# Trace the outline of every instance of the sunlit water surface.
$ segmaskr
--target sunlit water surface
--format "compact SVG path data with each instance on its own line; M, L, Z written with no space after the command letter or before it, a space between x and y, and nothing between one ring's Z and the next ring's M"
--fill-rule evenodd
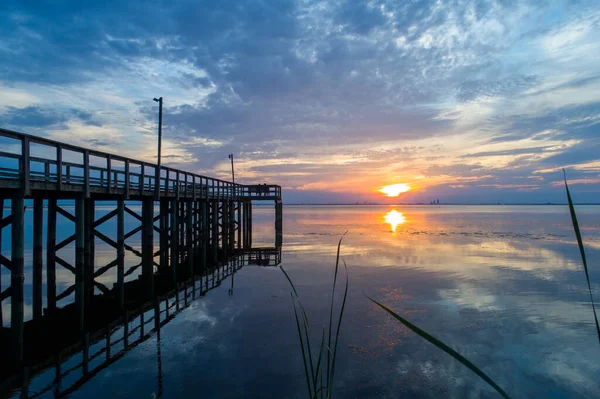
M600 396L600 347L595 331L587 287L568 213L565 206L413 206L399 207L343 206L288 206L284 208L283 265L295 283L310 319L316 341L327 318L336 249L340 237L347 231L340 251L349 268L349 296L341 331L334 392L337 397L376 398L496 397L494 392L469 370L393 320L365 298L363 292L396 309L403 316L445 342L479 366L513 397L555 398ZM197 301L161 330L160 355L155 337L148 340L84 385L71 398L108 397L137 398L162 397L245 398L306 398L306 388L289 287L280 269L248 266L236 273L233 297L227 293L232 284L226 282ZM578 207L595 291L600 297L600 206ZM254 207L254 245L273 245L273 207Z

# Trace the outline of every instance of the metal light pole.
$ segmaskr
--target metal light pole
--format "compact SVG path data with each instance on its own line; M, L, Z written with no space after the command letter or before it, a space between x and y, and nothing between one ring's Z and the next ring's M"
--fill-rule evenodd
M229 154L228 156L231 161L232 178L232 182L235 184L234 164L234 156L233 154Z
M155 180L155 187L156 193L155 195L157 199L160 197L160 183L161 161L161 150L162 128L162 117L163 101L163 97L159 97L158 99L156 98L153 99L154 101L159 103L159 111L158 134L158 156L156 173Z

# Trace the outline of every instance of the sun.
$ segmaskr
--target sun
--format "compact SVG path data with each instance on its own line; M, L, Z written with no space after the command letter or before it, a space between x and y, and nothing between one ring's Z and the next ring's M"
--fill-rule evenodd
M399 184L389 185L382 188L379 191L385 194L389 197L395 197L402 193L406 192L410 190L410 186L406 184L401 183Z

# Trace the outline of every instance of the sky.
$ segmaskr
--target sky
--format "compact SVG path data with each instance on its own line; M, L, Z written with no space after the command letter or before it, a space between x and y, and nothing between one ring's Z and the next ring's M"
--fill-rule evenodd
M286 203L394 202L537 203L566 201L561 168L566 168L575 202L600 202L600 8L596 1L318 1L298 0L256 1L126 0L82 1L2 0L0 12L0 127L144 160L156 162L158 108L153 97L164 97L163 164L205 175L230 179L229 153L234 153L236 182L281 184ZM402 183L411 190L389 199L378 192L383 186Z

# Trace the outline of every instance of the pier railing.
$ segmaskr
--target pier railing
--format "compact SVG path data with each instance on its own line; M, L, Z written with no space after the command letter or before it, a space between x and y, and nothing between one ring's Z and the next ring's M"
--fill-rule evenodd
M7 189L22 189L27 197L34 190L83 193L87 197L93 196L98 197L125 196L125 198L143 196L170 197L195 199L248 199L281 200L281 187L277 185L243 185L180 170L161 165L159 170L158 165L117 155L89 149L4 129L0 129L0 136L7 143L0 148L0 185Z

